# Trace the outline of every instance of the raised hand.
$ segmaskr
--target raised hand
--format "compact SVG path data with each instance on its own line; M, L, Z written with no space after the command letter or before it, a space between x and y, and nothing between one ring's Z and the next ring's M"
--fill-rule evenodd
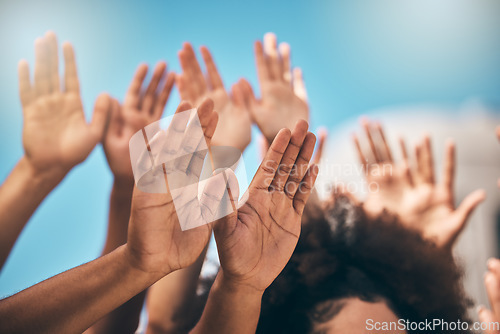
M488 309L481 305L478 310L479 321L485 326L484 333L489 334L500 334L500 260L493 258L488 261L488 270L484 277L484 281L490 304L491 309Z
M35 59L34 82L31 84L28 63L23 60L19 63L19 88L24 117L23 140L26 158L37 172L64 175L74 166L81 162L87 157L94 147L103 137L106 125L110 100L107 95L100 95L95 104L93 117L90 125L86 122L82 104L74 52L72 45L67 42L63 44L63 50L65 66L64 73L64 83L61 88L58 70L58 49L56 35L52 32L47 32L44 37L38 38L35 42Z
M218 248L221 265L221 272L224 278L233 284L246 286L257 291L263 292L279 274L291 256L299 237L301 216L318 172L317 166L308 167L315 144L315 136L307 131L307 122L299 121L292 133L287 129L283 129L276 137L248 189L248 200L238 209L237 213L227 216L214 224L214 233Z
M214 101L214 107L219 116L219 120L216 131L212 139L212 145L217 146L232 146L238 148L242 153L251 141L251 121L249 110L252 96L250 95L248 90L244 89L246 81L242 80L232 86L230 95L226 90L210 53L206 47L201 47L201 51L207 72L205 77L198 62L193 48L190 43L185 43L182 50L178 53L183 72L176 77L176 83L182 100L189 101L192 105L197 106L207 97Z
M286 43L281 43L278 50L276 35L268 32L264 37L264 46L259 40L255 44L255 53L257 70L261 93L261 100L254 99L251 86L245 81L241 81L243 90L251 97L250 108L253 120L257 125L270 144L280 129L287 128L291 130L297 121L301 119L309 122L309 110L306 91L301 69L297 68L291 69L290 52L290 46Z
M148 65L142 64L138 67L124 99L123 106L114 98L111 104L111 116L108 130L103 141L103 145L107 160L111 170L117 179L118 178L133 181L133 177L132 168L130 163L129 144L131 136L147 125L160 119L162 115L174 83L175 77L174 72L166 73L166 64L163 62L159 62L154 69L152 77L146 89L143 89L144 81L148 71Z
M133 261L137 267L146 272L157 272L162 276L172 271L189 266L197 259L209 240L211 229L209 225L205 225L185 231L181 230L177 215L168 181L165 177L168 193L144 193L135 187L132 202L132 209L129 227L127 247ZM217 114L213 109L213 102L208 99L198 107L198 115L205 139L209 145L217 124ZM200 130L189 126L177 124L172 133L179 146L175 148L170 146L168 150L181 150L187 147L198 147L197 143L192 143L194 132ZM183 171L187 178L193 180L200 175L203 159L206 157L202 154L192 154ZM184 102L178 106L177 113L191 109L191 104ZM193 209L193 220L201 218L195 215L200 213ZM173 140L167 133L166 142L171 144ZM186 203L197 200L197 198L188 199ZM151 141L150 146L156 145Z
M404 142L400 140L403 158L402 162L395 164L380 124L374 124L364 120L363 124L368 140L371 153L369 157L364 153L357 137L354 138L360 159L367 169L367 181L373 185L364 204L365 209L369 215L378 215L384 209L398 215L401 222L407 226L421 231L425 237L435 241L438 246L451 248L458 236L465 226L468 218L476 207L485 199L485 190L477 190L468 195L459 206L455 208L454 199L455 145L452 141L447 142L444 162L443 177L438 183L435 179L433 159L430 138L426 135L423 141L416 146L415 153L416 160L414 166L410 166Z

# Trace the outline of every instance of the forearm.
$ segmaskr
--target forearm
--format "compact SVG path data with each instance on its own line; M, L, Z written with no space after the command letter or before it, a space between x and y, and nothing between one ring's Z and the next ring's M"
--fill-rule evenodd
M0 301L0 333L81 333L100 318L142 291L155 282L159 277L144 272L132 266L128 258L126 246L122 246L111 253L86 264L70 270L44 281L6 299Z
M133 180L126 180L115 177L110 197L109 217L107 237L102 255L108 254L120 246L126 243L127 239L128 224L130 217L131 203L133 188ZM135 296L128 301L111 312L92 326L86 333L135 333L139 323L140 315L144 301L145 295L145 291Z
M156 283L149 289L147 299L148 321L147 334L185 332L187 327L192 326L199 316L199 314L193 314L194 310L194 303L196 296L196 292L198 285L200 272L206 255L207 246L195 263L188 267L172 273L162 279Z
M58 184L65 176L64 172L55 170L42 174L36 172L25 157L22 157L0 188L0 268L3 266L15 242L31 216L43 200Z
M131 208L131 204L134 182L133 180L120 179L115 177L110 197L109 218L107 236L106 242L103 251L103 255L108 253L120 246L126 243L127 239L128 225L130 217Z
M255 333L260 315L261 302L263 293L250 288L243 288L240 286L235 286L226 280L223 275L222 271L220 271L211 289L204 311L200 320L191 333L193 334L206 333Z

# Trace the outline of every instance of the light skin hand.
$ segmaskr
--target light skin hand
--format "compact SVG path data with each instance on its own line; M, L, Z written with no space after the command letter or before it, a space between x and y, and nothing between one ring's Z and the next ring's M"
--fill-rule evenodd
M192 105L197 106L206 98L212 99L214 103L214 107L219 116L219 120L216 131L212 139L212 145L217 146L232 146L238 148L242 153L251 141L251 119L249 109L252 97L244 87L246 81L242 80L232 86L230 93L225 89L220 75L217 69L210 52L207 47L201 47L201 52L206 68L206 74L204 75L198 62L193 48L190 43L184 43L182 50L178 53L182 69L182 73L176 77L176 84L182 99L191 103Z
M0 267L3 265L15 242L28 220L41 202L75 165L83 161L102 138L105 130L110 99L106 94L102 94L96 99L92 123L86 123L79 91L79 86L73 48L68 42L63 45L65 64L64 84L61 88L58 70L58 50L56 37L53 32L48 32L35 42L35 69L34 82L30 81L29 66L25 60L21 60L18 67L20 98L23 110L23 141L25 153L13 170L0 189L0 229L2 233L0 239Z
M35 58L34 83L30 81L29 67L27 62L23 60L19 63L19 88L24 117L23 142L26 156L29 162L37 172L42 173L64 175L73 167L83 161L89 154L98 142L102 140L106 127L109 98L104 95L97 99L91 124L86 122L82 104L74 52L72 45L67 42L63 44L64 63L65 63L63 86L61 88L58 70L58 51L56 35L52 32L48 32L45 36L35 41Z
M290 46L286 43L281 43L278 48L276 35L268 32L264 37L264 44L260 41L255 42L255 54L257 71L261 93L260 101L254 98L252 89L248 82L244 81L242 87L251 97L250 108L253 120L257 125L270 144L280 129L284 127L291 130L297 121L301 119L309 122L309 109L306 91L301 69L295 67L292 72L290 57Z
M369 158L363 151L357 137L354 138L360 159L367 169L367 181L378 183L379 191L370 193L363 206L369 215L375 216L380 214L382 207L398 215L402 223L411 228L417 229L427 238L434 241L438 246L451 248L474 210L485 198L485 190L477 190L468 195L459 206L455 207L454 197L455 147L454 143L450 140L446 144L442 178L438 183L435 179L433 158L430 139L428 135L415 147L415 164L410 166L404 141L400 140L402 150L403 162L395 163L380 125L364 120L363 125L366 131L371 152ZM376 167L377 173L373 172Z
M166 62L159 62L154 69L152 77L147 87L144 87L144 81L148 71L148 65L142 64L138 67L126 94L122 105L114 98L111 107L111 117L108 130L103 141L103 145L107 160L113 175L118 179L122 179L133 182L133 176L129 152L129 143L131 136L147 125L160 119L162 115L174 83L175 78L175 74L166 72Z

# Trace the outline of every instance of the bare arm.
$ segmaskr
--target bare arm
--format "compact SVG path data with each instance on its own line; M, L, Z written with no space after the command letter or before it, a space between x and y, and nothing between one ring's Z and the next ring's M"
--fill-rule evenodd
M64 87L61 87L58 69L58 47L55 33L49 32L35 41L35 69L34 82L30 81L29 66L23 59L19 64L19 88L24 120L23 129L23 141L25 154L13 170L0 189L0 269L5 262L18 236L38 206L73 167L83 161L102 138L105 129L109 100L108 95L102 95L96 100L92 122L88 124L85 119L80 94L74 51L70 43L65 43L63 47L65 63Z

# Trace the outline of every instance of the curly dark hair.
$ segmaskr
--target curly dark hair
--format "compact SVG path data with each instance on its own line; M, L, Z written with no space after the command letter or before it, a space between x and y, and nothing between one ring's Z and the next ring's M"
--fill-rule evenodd
M460 321L471 322L466 312L472 303L463 290L462 279L462 270L458 267L449 251L444 250L422 237L419 233L402 226L395 217L385 213L376 219L369 220L361 206L355 205L346 196L338 196L335 201L335 205L324 212L323 217L304 224L298 244L288 264L264 294L257 333L313 333L315 327L332 319L343 307L342 300L354 297L366 302L385 301L390 309L401 319L417 322L436 319L452 322Z

